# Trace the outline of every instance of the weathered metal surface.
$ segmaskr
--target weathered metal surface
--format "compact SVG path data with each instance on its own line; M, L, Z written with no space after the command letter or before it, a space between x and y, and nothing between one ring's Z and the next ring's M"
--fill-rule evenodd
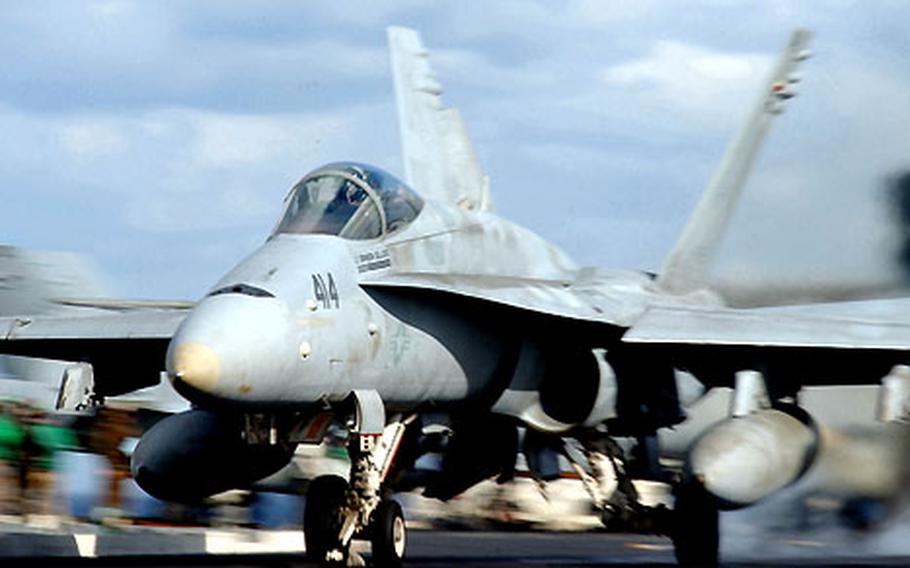
M458 206L470 210L492 210L488 179L482 170L458 109L444 107L441 101L442 87L429 63L428 54L417 31L391 26L388 33L400 128L406 178L425 198Z
M53 339L118 339L141 338L170 338L188 312L180 310L148 311L76 316L44 316L0 318L0 338L7 341L44 340ZM0 353L5 350L0 342Z
M841 318L827 318L820 315L801 315L791 312L787 314L762 310L706 309L670 307L655 307L648 310L624 337L624 341L631 343L651 343L687 345L754 346L889 350L910 352L910 322L869 320Z

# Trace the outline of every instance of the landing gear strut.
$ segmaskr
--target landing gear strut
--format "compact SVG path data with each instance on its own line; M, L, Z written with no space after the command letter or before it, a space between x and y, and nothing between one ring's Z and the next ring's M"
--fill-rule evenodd
M571 464L579 475L594 505L601 513L601 519L605 527L612 531L617 531L664 534L670 523L670 511L661 505L654 507L645 506L640 502L638 493L626 468L623 451L615 441L609 438L583 441L585 459L591 472L585 470L580 464L567 455Z

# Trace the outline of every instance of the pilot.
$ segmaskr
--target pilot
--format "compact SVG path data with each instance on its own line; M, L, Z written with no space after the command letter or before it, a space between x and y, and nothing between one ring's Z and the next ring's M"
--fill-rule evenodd
M338 235L363 202L367 197L366 191L349 181L345 181L338 190L332 201L327 205L315 231L318 233Z

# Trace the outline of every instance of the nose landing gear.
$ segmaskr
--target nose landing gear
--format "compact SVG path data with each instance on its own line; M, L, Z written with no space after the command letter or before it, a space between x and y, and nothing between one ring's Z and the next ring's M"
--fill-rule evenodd
M410 420L394 420L378 435L352 433L349 442L349 453L351 460L350 483L337 476L320 476L312 482L308 494L304 522L305 542L308 556L323 566L348 566L357 564L360 558L350 551L351 542L355 537L367 538L371 541L374 566L396 568L401 566L406 546L406 528L400 505L389 497L390 491L383 485Z

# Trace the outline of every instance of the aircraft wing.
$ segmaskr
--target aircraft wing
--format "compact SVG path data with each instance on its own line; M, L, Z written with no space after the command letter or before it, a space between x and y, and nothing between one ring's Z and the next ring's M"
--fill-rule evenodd
M0 318L0 354L42 358L73 362L91 362L96 395L116 395L158 384L164 367L166 350L171 337L187 312L183 310L137 310L123 313L111 313L77 316L60 316L6 317Z
M809 306L791 307L786 313L776 309L734 309L720 306L650 305L654 298L634 280L635 274L598 272L580 276L572 281L533 281L525 279L453 274L397 274L361 283L365 289L397 288L466 297L552 317L624 329L623 342L649 357L665 358L677 368L690 371L710 386L732 386L736 371L752 369L779 376L791 384L817 385L840 384L875 384L895 365L910 363L910 321L893 321L879 313L876 317L852 316L847 312L828 314ZM860 302L853 302L856 314L862 313ZM662 301L674 300L663 296Z
M457 205L472 210L492 210L488 179L481 167L458 109L444 107L441 100L442 88L428 60L428 53L417 31L400 27L388 27L388 38L393 72L406 179L425 198Z
M85 308L96 310L121 311L125 312L137 310L149 310L153 309L168 310L185 310L193 307L195 302L179 300L142 300L107 298L55 298L50 300L55 306Z
M647 308L649 296L635 285L648 277L635 273L623 273L619 276L599 272L588 275L582 274L563 280L522 278L523 277L480 274L437 273L411 273L389 274L361 280L361 286L368 290L372 287L426 290L457 296L462 296L550 316L582 321L607 324L619 327L629 327ZM620 278L630 286L615 285Z
M159 384L168 342L191 303L170 301L141 301L110 299L100 276L87 259L77 254L62 252L37 251L11 246L0 246L0 368L5 369L8 382L3 384L4 392L27 396L34 402L48 403L53 408L53 397L35 396L35 388L50 392L61 385L68 373L85 373L99 395L115 395ZM92 367L84 366L81 362L90 362Z
M876 320L768 310L704 309L672 307L652 307L624 334L623 341L669 358L676 367L691 371L710 385L731 385L733 372L752 369L809 385L830 384L865 384L878 382L894 365L910 363L910 322Z
M86 259L76 254L63 252L34 251L17 247L0 245L0 315L48 313L59 310L60 306L55 304L54 299L62 297L100 298L108 295L97 273Z

